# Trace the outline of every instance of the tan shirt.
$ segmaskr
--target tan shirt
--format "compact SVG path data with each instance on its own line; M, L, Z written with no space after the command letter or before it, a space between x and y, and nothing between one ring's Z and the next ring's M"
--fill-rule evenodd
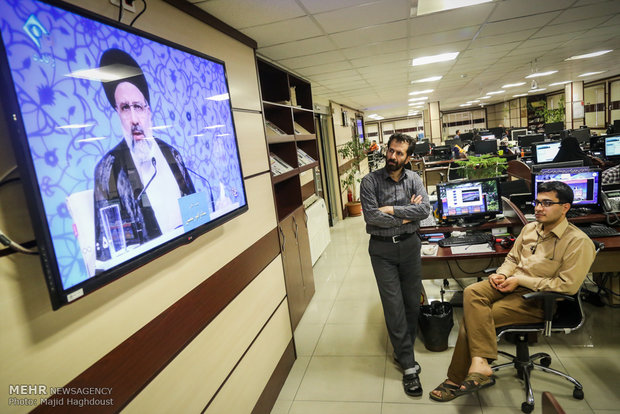
M542 224L536 222L527 224L520 233L503 264L498 268L497 273L510 277L517 277L520 285L535 291L551 291L574 295L583 282L594 260L595 248L589 237L575 226L565 219L544 236Z

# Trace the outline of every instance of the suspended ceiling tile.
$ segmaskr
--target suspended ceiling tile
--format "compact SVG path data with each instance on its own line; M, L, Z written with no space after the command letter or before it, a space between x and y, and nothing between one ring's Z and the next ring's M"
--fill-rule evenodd
M411 19L410 24L410 33L413 35L423 35L437 32L457 29L462 27L475 26L483 24L493 8L495 7L494 4L488 3L463 8L450 10L430 15L421 16Z
M331 39L341 48L355 47L361 44L378 42L403 38L407 36L406 23L405 21L401 21L373 26L330 35Z
M334 72L330 73L313 75L313 79L315 79L320 82L323 82L331 80L345 79L349 78L363 80L357 70L345 70L343 71Z
M529 16L564 9L570 7L574 0L548 0L540 1L507 0L503 1L497 2L497 6L491 15L488 21L492 22L513 19L524 16Z
M418 45L422 45L425 47L431 47L439 45L452 44L456 42L467 41L471 41L479 30L480 26L470 26L448 31L444 31L425 35L419 35L413 36L411 40L412 44L412 48Z
M355 47L342 49L342 53L349 59L363 58L364 57L373 56L385 53L408 51L408 39L404 37L402 38L380 42L376 42Z
M314 14L333 10L344 9L357 6L371 2L368 0L340 0L336 1L332 0L298 0L299 3L310 13Z
M386 0L382 1L370 3L324 13L315 14L314 17L319 24L326 33L338 33L391 22L404 21L409 18L409 5L407 1L399 1Z
M239 30L250 27L303 16L306 15L305 11L299 6L296 0L264 0L258 1L236 0L211 0L195 5L228 24Z
M266 56L274 60L277 60L313 54L333 50L334 46L327 36L322 36L316 38L308 39L272 46L257 49L257 52Z
M402 52L389 53L372 56L356 59L352 59L351 62L354 67L361 67L372 66L378 63L401 62L404 66L411 62L406 51L400 51Z
M553 24L568 23L596 17L608 17L612 15L620 13L620 2L616 1L611 2L601 3L591 6L593 5L582 7L576 7L563 11L558 18L553 21Z
M548 37L557 35L566 34L576 34L580 32L588 30L596 26L608 18L602 17L593 18L579 21L571 23L566 23L558 25L550 25L543 28L536 33L532 38Z
M342 52L338 50L324 52L311 55L296 57L288 59L283 59L279 61L279 63L289 68L296 69L313 66L319 65L321 64L338 62L346 60Z
M296 71L305 76L310 76L318 74L327 73L337 72L350 69L354 69L350 62L345 61L313 66L299 69Z
M461 56L470 44L470 41L463 41L440 45L434 46L429 46L416 42L415 37L411 42L411 49L409 53L410 58L416 58L418 57L435 55L445 53L460 52L460 53L457 59L461 57Z
M530 29L535 29L543 27L549 23L561 13L559 12L552 12L548 13L540 14L525 17L521 17L503 21L485 24L481 30L480 36L482 37L505 34L505 33L514 32Z
M241 30L246 35L257 41L259 48L288 42L320 36L322 33L319 27L315 24L313 20L306 16L297 18L290 19L268 24L249 28ZM287 34L284 38L283 33Z

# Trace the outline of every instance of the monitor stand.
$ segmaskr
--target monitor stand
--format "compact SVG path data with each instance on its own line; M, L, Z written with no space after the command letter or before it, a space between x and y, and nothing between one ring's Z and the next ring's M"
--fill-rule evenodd
M485 218L480 218L474 221L475 220L469 219L465 219L461 218L457 220L457 226L462 227L477 227L485 223Z

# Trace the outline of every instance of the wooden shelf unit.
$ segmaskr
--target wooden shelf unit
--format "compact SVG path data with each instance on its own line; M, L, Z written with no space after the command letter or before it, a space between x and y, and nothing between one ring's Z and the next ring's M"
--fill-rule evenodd
M272 177L272 182L278 221L278 227L291 322L294 330L314 294L314 285L306 215L303 202L317 192L313 180L308 179L319 171L319 157L310 83L258 58L257 62L266 132L269 150L294 169ZM316 161L304 165L299 165L297 149L301 150Z

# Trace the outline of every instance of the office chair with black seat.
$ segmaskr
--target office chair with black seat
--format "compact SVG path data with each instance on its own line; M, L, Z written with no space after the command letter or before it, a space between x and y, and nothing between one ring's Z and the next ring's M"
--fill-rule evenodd
M533 369L556 375L566 379L574 385L573 397L580 400L584 398L583 385L574 378L560 371L550 368L552 358L549 354L541 352L529 355L528 334L541 333L549 337L553 333L569 333L580 328L585 320L579 291L574 295L569 295L553 292L540 292L527 293L523 297L527 300L543 299L544 321L539 323L512 325L508 325L496 328L497 339L509 334L513 336L516 346L516 356L500 350L498 353L510 359L511 362L492 366L493 372L513 366L516 368L518 377L524 381L526 400L521 406L522 413L531 413L534 408L534 399L530 379L530 374ZM597 253L604 248L604 244L593 240Z
M517 179L524 180L527 184L531 191L531 170L529 166L523 162L519 160L510 160L507 164L507 168L506 173L510 179L514 178Z

